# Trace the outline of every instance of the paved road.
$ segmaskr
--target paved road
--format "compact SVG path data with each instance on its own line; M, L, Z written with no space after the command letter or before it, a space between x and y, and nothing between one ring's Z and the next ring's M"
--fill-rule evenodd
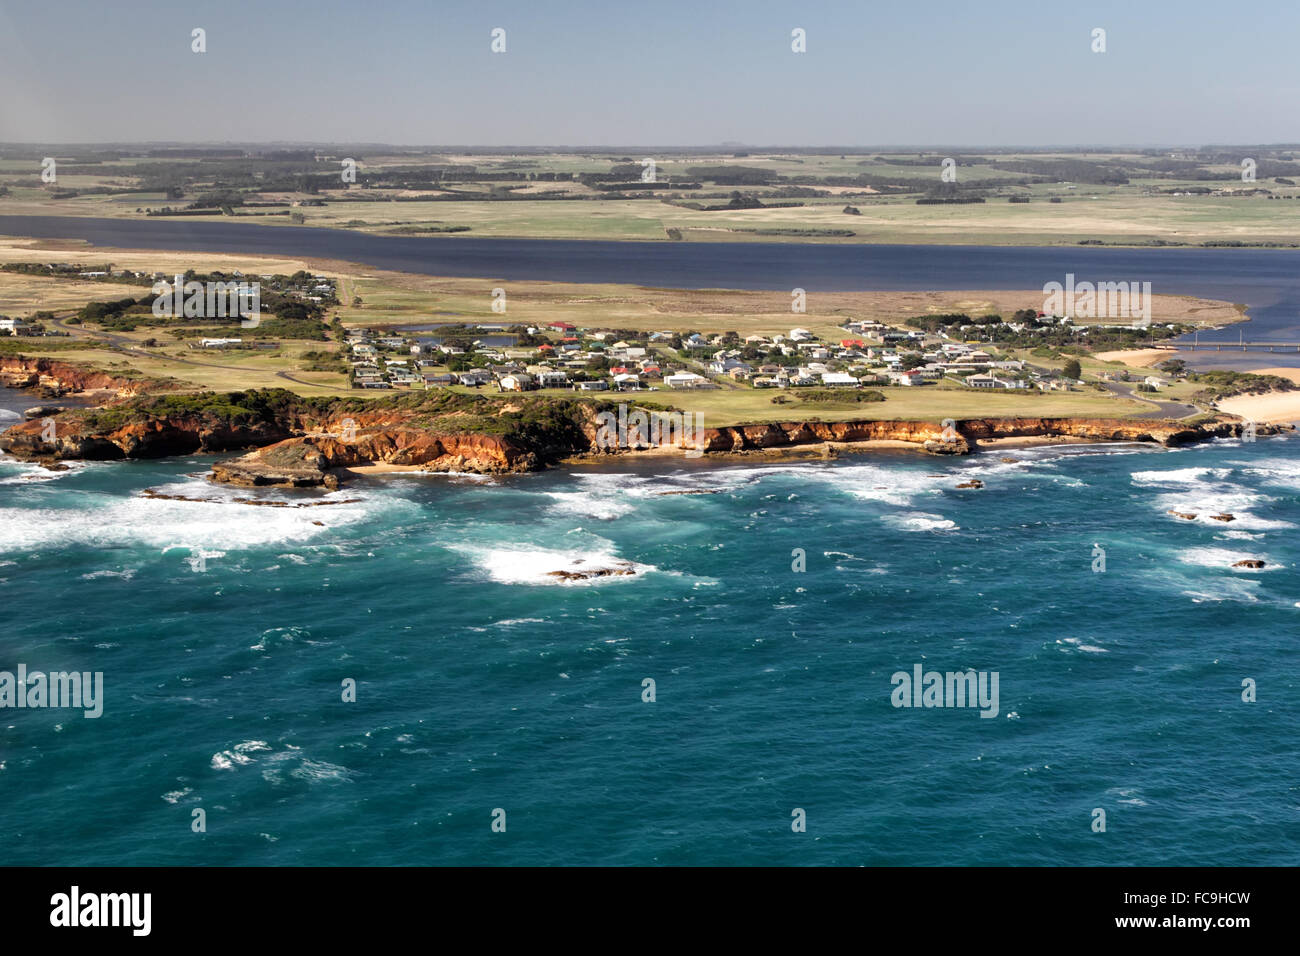
M1185 403L1161 401L1150 397L1150 393L1136 393L1132 386L1114 382L1103 382L1104 387L1119 396L1155 406L1151 412L1136 413L1133 417L1140 418L1158 418L1179 419L1202 413L1200 408Z

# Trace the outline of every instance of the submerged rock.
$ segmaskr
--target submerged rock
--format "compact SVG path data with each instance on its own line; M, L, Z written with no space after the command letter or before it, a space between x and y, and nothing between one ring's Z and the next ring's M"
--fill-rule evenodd
M1266 561L1259 559L1244 559L1233 563L1232 568L1263 569L1266 565Z
M1221 514L1216 514L1208 516L1213 519L1225 522L1229 522L1235 520L1235 516L1228 513Z
M555 577L565 581L582 580L611 576L628 576L635 575L636 571L629 565L612 568L599 568L579 570L558 570L547 572L548 576Z
M1194 520L1199 516L1196 514L1179 512L1171 509L1167 513L1179 518L1187 520Z
M959 483L955 486L958 489L975 488L973 489L984 488L984 483L978 479L972 479L967 481Z

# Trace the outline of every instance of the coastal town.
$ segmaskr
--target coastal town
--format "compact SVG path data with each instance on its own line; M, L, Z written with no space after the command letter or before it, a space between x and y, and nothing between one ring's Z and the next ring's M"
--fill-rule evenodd
M953 323L952 332L900 329L872 320L849 320L842 328L845 337L829 342L805 328L792 327L788 333L739 335L732 332L710 334L664 330L649 332L578 327L563 321L543 327L490 324L448 327L441 336L404 334L400 328L349 328L344 335L353 387L365 389L465 386L517 392L550 389L581 391L624 391L714 389L737 386L758 389L814 388L855 389L873 386L917 387L940 382L975 389L1058 391L1077 388L1078 377L1008 356L1004 350L981 344L993 325ZM1039 313L1028 320L1049 328L1071 330L1084 342L1091 327ZM1141 381L1143 387L1156 390L1169 380L1152 374ZM1026 320L997 324L1018 333L1026 332Z

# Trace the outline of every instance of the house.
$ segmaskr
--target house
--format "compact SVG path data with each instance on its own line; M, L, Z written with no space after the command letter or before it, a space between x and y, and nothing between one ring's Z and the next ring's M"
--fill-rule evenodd
M913 369L904 371L891 371L887 373L890 381L896 385L905 386L913 386L922 384L924 380L924 373L919 369Z
M443 387L453 385L457 383L457 375L450 373L439 373L437 374L427 374L423 376L424 383L426 387L435 386Z
M526 373L515 373L501 377L498 381L498 388L503 391L523 391L530 390L536 387L536 381L533 376Z
M1000 379L995 376L986 374L969 375L964 379L966 386L974 388L988 388L1019 389L1026 388L1027 384L1021 381Z
M638 375L627 373L614 375L613 383L616 390L624 391L629 390L641 390L643 386Z
M221 349L239 346L243 340L239 338L214 338L212 339L204 338L200 340L200 348L214 348Z
M20 335L35 328L32 324L21 318L9 318L0 318L0 332L5 332L11 335Z
M558 370L546 370L535 373L539 388L562 388L567 387L570 383L569 377L566 372Z
M831 372L825 372L821 374L822 384L826 386L837 387L857 387L859 383L857 379L847 373Z
M682 372L663 377L664 385L671 388L686 388L697 387L703 384L707 381L704 377L692 372Z
M459 375L459 384L469 386L479 386L490 383L495 379L492 373L483 369L474 369Z
M570 334L576 330L576 326L567 322L560 321L549 324L548 328L552 331L565 334Z
M602 379L600 380L578 381L574 383L575 390L582 391L599 391L608 390L609 386L607 381Z
M789 339L796 342L804 341L808 341L814 338L811 332L802 328L795 328L790 331Z
M1157 390L1170 384L1167 381L1155 376L1147 376L1144 380L1144 384Z

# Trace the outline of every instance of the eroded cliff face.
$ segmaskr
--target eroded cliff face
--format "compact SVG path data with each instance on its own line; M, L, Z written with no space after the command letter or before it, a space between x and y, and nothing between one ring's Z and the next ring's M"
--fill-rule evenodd
M226 483L249 486L268 485L289 487L338 486L339 480L333 469L380 464L417 467L424 471L492 474L531 471L538 467L536 455L501 437L475 434L441 435L399 426L358 435L348 442L336 435L318 434L288 439L213 466L213 479Z
M381 464L444 472L506 473L532 471L573 456L620 454L630 450L599 441L598 412L611 406L598 401L489 400L451 393L402 395L384 404L303 399L281 389L244 393L155 396L113 402L96 410L69 410L18 424L0 434L0 449L29 460L143 458L256 449L214 468L216 479L241 485L337 486L336 469ZM1016 437L1155 442L1171 446L1217 437L1240 436L1245 422L1225 416L1197 425L1165 420L1060 418L984 418L960 420L947 429L939 423L913 420L792 421L705 428L673 436L673 444L716 454L877 441L903 442L937 455L966 454L982 440ZM26 382L33 376L77 388L114 387L126 395L141 385L134 380L114 381L110 374L40 359L5 360L5 373ZM1257 434L1271 434L1291 427L1256 425ZM659 443L648 435L634 445L643 448Z
M81 417L60 414L53 416L52 441L44 419L37 419L16 424L0 435L0 449L16 457L31 460L44 458L98 460L133 458L158 458L176 455L219 452L270 444L290 437L294 432L289 423L259 422L244 426L214 423L199 416L171 416L123 424L117 427L98 429Z
M962 436L959 423L955 434L937 423L920 421L861 420L844 422L786 422L743 425L704 429L704 451L709 452L735 452L822 443L838 443L887 440L908 442L938 454L969 452L970 446Z
M9 356L0 358L0 386L15 388L33 388L49 394L62 394L70 392L108 391L120 398L127 398L175 386L155 379L123 375L106 370L99 370L47 358Z
M738 452L819 443L839 443L884 440L911 442L934 454L966 454L980 440L1019 437L1064 437L1103 441L1153 442L1172 446L1219 437L1240 437L1245 422L1228 418L1196 425L1170 420L1062 418L1019 418L962 419L950 431L933 422L915 421L786 422L735 426L704 430L706 452ZM1256 425L1257 434L1273 434L1287 429Z

